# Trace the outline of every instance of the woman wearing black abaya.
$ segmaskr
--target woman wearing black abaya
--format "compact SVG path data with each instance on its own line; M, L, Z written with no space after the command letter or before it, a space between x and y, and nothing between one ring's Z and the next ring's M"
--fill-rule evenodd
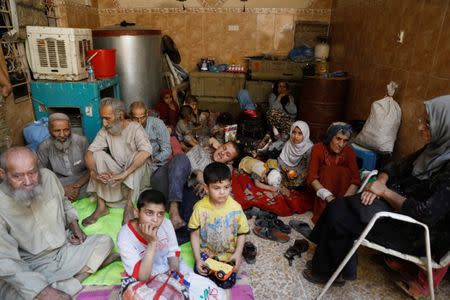
M317 246L312 262L303 274L306 279L315 283L324 283L332 275L372 217L379 211L394 211L411 217L428 225L430 229L431 247L433 258L438 261L450 249L450 95L440 97L424 102L426 111L423 118L419 119L418 130L427 144L424 148L402 161L388 165L378 177L377 181L367 186L364 192L350 197L336 199L329 204L311 233L309 237ZM383 219L372 230L367 239L401 252L416 255L424 255L423 229L415 225L404 223L390 219ZM355 254L345 267L337 283L342 283L342 279L352 280L356 278L356 269L357 263Z

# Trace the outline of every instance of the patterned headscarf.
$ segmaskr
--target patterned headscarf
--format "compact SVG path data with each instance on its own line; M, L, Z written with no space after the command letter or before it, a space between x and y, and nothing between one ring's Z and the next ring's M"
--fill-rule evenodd
M334 122L328 128L324 138L323 142L325 145L329 145L334 136L335 136L339 133L341 133L345 135L351 136L352 132L352 128L351 125L344 122Z
M445 163L450 159L450 95L446 95L424 102L425 107L429 118L429 129L431 133L431 140L429 144L425 146L424 150L413 163L414 166L412 174L418 178L424 180L429 178L432 173L438 171L439 167Z

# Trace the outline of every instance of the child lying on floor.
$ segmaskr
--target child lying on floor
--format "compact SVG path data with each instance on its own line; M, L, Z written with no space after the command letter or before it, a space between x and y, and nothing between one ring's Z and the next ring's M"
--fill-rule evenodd
M250 156L246 156L240 161L239 165L239 169L250 175L254 182L256 187L274 192L279 192L282 190L281 183L281 175L278 169L276 160L269 160L265 163L261 161Z
M196 264L195 268L195 272L203 276L207 276L216 283L219 287L226 288L231 288L236 282L236 275L241 263L244 244L245 242L245 235L249 233L249 226L245 215L240 204L230 197L231 187L231 172L226 164L214 162L204 168L204 181L208 194L195 204L193 212L189 222L188 227L191 231L191 242ZM211 257L217 257L218 261L234 262L234 269L231 275L225 280L218 279L213 273L209 273L207 265L204 260L206 256Z

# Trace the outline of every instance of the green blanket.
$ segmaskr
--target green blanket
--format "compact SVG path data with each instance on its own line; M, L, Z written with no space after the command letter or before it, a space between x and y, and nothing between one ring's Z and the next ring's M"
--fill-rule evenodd
M96 207L96 202L91 201L90 198L84 198L73 203L74 208L78 211L81 229L88 235L99 234L105 234L111 236L115 244L113 251L118 253L117 242L117 236L122 226L123 209L113 208L109 209L109 214L99 219L95 224L85 227L81 225L81 221L93 213ZM83 281L83 285L116 285L120 284L121 274L124 270L122 263L117 261L99 270L94 274L90 276ZM180 246L182 260L192 268L194 264L194 260L192 250L190 243L186 243Z

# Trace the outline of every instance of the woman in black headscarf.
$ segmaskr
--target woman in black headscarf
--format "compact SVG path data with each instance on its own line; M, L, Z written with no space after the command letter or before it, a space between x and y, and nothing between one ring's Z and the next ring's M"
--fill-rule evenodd
M320 283L326 282L341 262L372 217L379 211L394 211L411 217L428 225L430 229L431 248L434 259L438 261L446 254L450 247L450 95L440 97L424 102L426 111L424 118L419 119L418 129L426 143L425 147L404 160L388 165L378 177L377 181L368 185L364 192L350 197L337 198L328 205L309 237L317 246L312 261L303 273L304 277L311 282ZM386 218L381 220L372 230L368 239L377 243L404 253L415 255L424 255L423 229L418 226ZM356 255L354 255L344 269L340 279L356 279ZM426 286L421 292L426 293Z

